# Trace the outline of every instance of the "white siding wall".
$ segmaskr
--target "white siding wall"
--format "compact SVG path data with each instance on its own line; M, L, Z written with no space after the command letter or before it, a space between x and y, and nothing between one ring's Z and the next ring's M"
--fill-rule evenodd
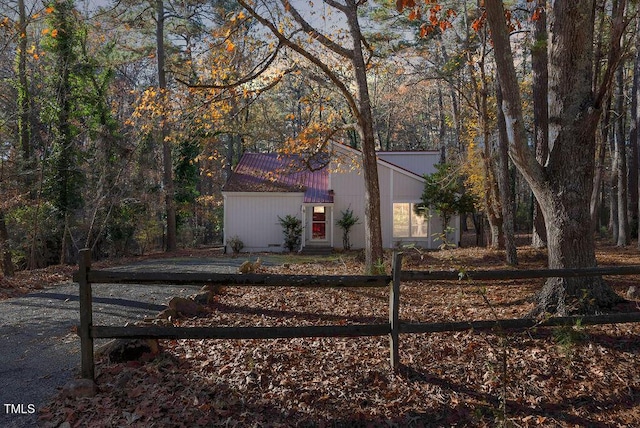
M282 228L278 221L278 216L283 217L287 215L291 215L301 218L301 208L303 200L303 193L272 193L268 194L243 192L225 192L224 197L224 228L225 246L228 239L236 235L244 242L243 252L250 252L269 251L274 252L283 251L282 245L283 241ZM232 250L227 248L228 253Z
M354 215L360 218L359 223L352 228L349 235L351 244L354 249L364 247L364 179L362 174L355 171L343 169L337 173L331 173L331 186L335 193L334 198L334 223L341 218L341 212L351 209ZM334 225L333 230L334 242L334 246L338 248L342 248L342 229Z
M437 248L440 242L434 242L432 237L393 239L393 202L420 202L424 184L422 180L405 172L380 163L378 169L381 198L381 215L383 246L387 248L392 248L400 241L405 244L414 243L425 248ZM356 171L348 171L342 170L331 175L332 188L335 192L334 218L336 222L340 217L342 211L351 208L356 216L360 217L360 223L353 228L350 234L350 240L354 249L364 247L364 176ZM342 248L342 230L335 225L334 230L334 247ZM435 232L443 230L439 216L432 216L429 227Z
M387 161L402 168L421 176L434 173L436 170L435 166L440 160L440 152L379 152L378 157L383 160Z

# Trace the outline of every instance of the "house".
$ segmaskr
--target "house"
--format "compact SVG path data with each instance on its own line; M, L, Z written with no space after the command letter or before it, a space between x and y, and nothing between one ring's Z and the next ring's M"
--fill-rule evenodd
M335 224L343 212L350 208L361 221L351 229L350 240L353 249L364 248L364 180L361 168L361 152L340 144L333 144L330 158L307 161L301 156L270 153L245 153L223 187L224 209L224 246L234 236L244 243L243 252L283 251L283 233L277 217L291 215L301 219L303 224L301 250L317 247L342 249L342 230ZM411 243L424 248L438 248L442 243L437 236L443 229L440 217L429 212L425 217L414 214L413 205L420 202L424 186L423 175L435 172L435 166L439 159L439 151L422 151L418 152L377 152L381 200L381 219L383 246L388 248ZM459 243L459 228L447 236L450 242ZM453 218L450 225L458 225L459 219Z

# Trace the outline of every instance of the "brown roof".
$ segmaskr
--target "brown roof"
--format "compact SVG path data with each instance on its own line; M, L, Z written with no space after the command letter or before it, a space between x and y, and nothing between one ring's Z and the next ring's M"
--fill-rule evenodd
M303 158L297 155L282 155L274 153L245 153L226 183L223 187L223 191L230 192L304 192L304 203L333 203L333 194L328 187L329 179L329 174L326 167L315 170L309 169Z

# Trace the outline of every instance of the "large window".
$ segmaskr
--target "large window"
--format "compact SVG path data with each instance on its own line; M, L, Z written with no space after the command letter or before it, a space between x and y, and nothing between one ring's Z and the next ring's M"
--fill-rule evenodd
M403 238L414 237L424 237L428 236L428 222L426 216L416 215L414 211L415 203L393 203L393 237Z

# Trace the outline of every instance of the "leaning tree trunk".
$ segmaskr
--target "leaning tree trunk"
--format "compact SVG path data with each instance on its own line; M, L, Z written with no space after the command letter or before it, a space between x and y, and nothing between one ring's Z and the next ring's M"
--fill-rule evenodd
M541 165L545 165L548 154L548 102L547 98L548 90L548 76L547 33L546 0L537 0L536 6L538 10L538 20L534 22L534 44L531 49L531 54L533 81L532 90L533 90L534 138L536 158ZM537 199L533 198L533 213L532 246L536 248L544 248L546 244L546 233L543 215Z

